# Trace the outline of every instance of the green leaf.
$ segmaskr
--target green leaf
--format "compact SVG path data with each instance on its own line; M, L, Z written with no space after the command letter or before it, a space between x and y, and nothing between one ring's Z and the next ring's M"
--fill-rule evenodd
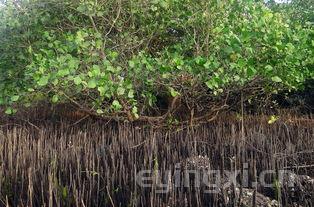
M93 76L99 76L100 72L100 67L97 65L93 65L93 71L92 69Z
M78 76L73 79L75 84L76 85L80 85L82 83L82 79Z
M27 108L31 106L33 104L29 103L25 103L24 106Z
M15 112L16 114L16 109L11 108L13 107L8 107L5 112L5 114L10 115L14 114Z
M268 124L272 124L276 122L279 118L278 116L272 115L268 121Z
M176 97L177 96L181 94L174 89L175 88L169 87L170 93L170 94L172 97Z
M122 87L118 87L117 92L118 95L124 95L125 91L126 90Z
M248 67L247 70L247 75L250 77L254 76L256 73L256 69L253 67Z
M29 46L28 49L29 54L32 54L33 51L31 46Z
M96 112L98 113L96 114L103 114L104 113L102 109L98 109Z
M74 78L74 82L76 85L80 85L82 82L81 78L78 76Z
M52 83L54 86L58 85L59 81L60 80L56 79L52 81Z
M112 106L115 110L119 110L122 109L122 106L119 101L115 100L112 102Z
M134 69L135 65L134 61L129 61L129 65L132 69L133 67Z
M106 92L106 91L105 87L98 87L98 90L100 94L100 96L104 96Z
M18 96L20 95L16 95L11 97L11 101L14 102L18 101L20 97Z
M63 187L62 190L62 197L63 199L67 199L68 195L68 192L67 187Z
M74 58L73 58L69 60L68 65L71 70L73 69L77 69L79 64L79 61Z
M214 88L212 84L212 81L207 81L205 82L206 86L210 89L213 89Z
M52 98L52 102L55 103L57 103L59 100L59 96L58 95L54 95Z
M131 89L128 93L128 98L132 99L133 97L134 99L134 90Z
M97 81L95 79L91 79L88 83L88 88L92 89L96 88L97 85Z
M233 52L233 48L229 46L225 48L224 47L224 52L228 54L228 55L232 53Z
M69 69L61 69L63 70L59 70L57 74L59 76L63 77L69 75L70 73Z
M112 59L116 59L118 57L118 53L114 51L112 52L110 52L109 55Z
M208 81L204 83L206 84L208 88L213 90L214 88L218 88L219 86L217 82L217 81L221 79L218 78L215 78L211 79Z
M135 105L132 109L132 112L136 120L137 119L139 118L138 112L138 109Z
M38 85L41 86L46 86L48 84L49 78L48 76L44 76L38 81Z
M282 80L280 77L276 76L274 76L273 78L272 76L272 81L279 83L283 81Z
M209 59L204 65L204 66L206 69L210 69L211 65L211 63Z
M12 114L12 108L10 107L6 109L5 114L10 115Z
M267 72L269 72L273 70L273 67L270 65L266 65L265 68Z

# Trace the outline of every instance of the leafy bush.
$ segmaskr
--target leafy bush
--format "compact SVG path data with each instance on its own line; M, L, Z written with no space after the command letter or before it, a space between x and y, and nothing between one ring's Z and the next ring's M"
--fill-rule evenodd
M213 106L222 105L221 101L231 97L228 95L234 91L245 91L246 96L254 97L255 93L276 93L282 90L300 89L305 81L314 77L313 62L314 34L312 26L287 19L284 13L272 11L263 4L244 1L229 0L224 2L201 0L196 2L191 0L158 0L148 1L138 0L80 1L74 0L45 2L37 0L9 3L2 9L0 21L0 74L0 104L7 107L7 113L13 113L15 107L23 104L27 106L42 100L49 100L54 103L69 102L73 103L89 113L104 117L110 116L123 117L133 120L163 114L158 108L158 98L176 97L168 105L168 116L175 109L171 106L177 98L192 113L201 114L215 110Z

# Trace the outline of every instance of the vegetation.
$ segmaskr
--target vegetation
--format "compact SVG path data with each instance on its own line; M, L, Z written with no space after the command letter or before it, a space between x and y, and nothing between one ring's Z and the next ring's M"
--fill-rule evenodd
M231 184L225 184L224 177L209 184L201 182L202 187L188 187L183 183L186 173L190 176L192 186L195 182L193 175L183 171L191 159L196 157L207 158L210 168L216 171L212 179L218 179L216 173L222 169L228 172L240 172L231 175L237 176L239 186L245 193L248 186L255 185L256 180L250 176L247 184L241 183L244 173L262 175L261 172L274 172L280 169L289 169L300 175L314 176L314 168L312 164L314 159L313 120L309 121L289 116L284 117L272 124L267 123L268 117L246 117L243 131L241 122L234 116L218 117L214 122L186 129L169 131L162 129L145 129L143 125L137 127L132 124L111 122L111 124L106 124L102 121L87 120L76 125L70 122L64 122L57 124L50 121L42 121L42 115L45 110L37 109L32 114L32 122L37 128L23 122L6 121L2 116L0 122L0 206L11 207L24 206L71 207L75 206L98 207L136 206L140 207L150 206L154 207L169 206L193 206L197 207L212 206L246 206L253 207L254 205L244 205L247 200L247 193L239 194L235 192ZM264 196L256 195L256 206L274 206L272 205L258 205L260 200L265 200L266 195L281 201L280 205L285 207L302 206L312 206L314 193L312 181L312 188L305 190L297 185L291 189L291 182L288 187L283 185L275 177L266 182L275 186L260 191ZM140 186L135 175L139 175L140 170L150 170L145 175L147 187ZM179 176L182 183L179 187L175 176ZM197 162L190 162L190 166L199 166ZM209 193L218 188L220 193ZM241 141L244 133L245 141Z
M312 206L314 189L313 113L303 110L301 116L293 110L278 109L276 114L267 104L281 106L299 101L301 96L308 97L310 108L314 104L314 62L314 17L313 0L293 0L279 4L271 0L53 0L0 0L0 206L207 206ZM152 180L146 179L151 186L144 187L139 184L137 174L150 169ZM190 169L202 173L208 170L215 170L208 180L199 173L188 178ZM197 186L196 179L202 177L208 186ZM282 180L278 179L283 169L291 172ZM260 177L265 177L271 186L267 187L262 184ZM158 192L164 188L170 191L166 194ZM211 185L213 177L220 185ZM287 93L289 100L283 100ZM219 191L210 193L214 188Z
M245 101L251 101L254 97L267 94L275 94L284 90L300 90L307 79L313 79L314 46L313 13L297 18L290 18L297 13L290 4L278 6L273 3L265 4L261 2L240 0L215 1L201 0L196 2L191 0L155 0L151 1L137 0L128 1L124 0L89 0L85 1L71 0L60 1L56 0L46 1L37 0L21 1L8 0L0 11L0 105L5 106L7 114L13 114L19 106L30 106L43 100L58 103L71 102L88 113L102 117L113 117L131 120L165 120L177 109L177 101L190 112L190 117L206 118L225 106L235 93L241 93ZM167 107L161 107L162 100Z

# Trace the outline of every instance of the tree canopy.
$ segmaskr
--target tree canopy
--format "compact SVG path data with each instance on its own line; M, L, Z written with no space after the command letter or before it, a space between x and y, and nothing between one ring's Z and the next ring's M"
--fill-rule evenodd
M284 90L301 90L305 81L314 77L313 62L314 41L313 18L313 9L300 14L302 2L280 5L255 1L241 0L211 1L205 0L105 0L78 0L50 1L34 0L8 1L0 12L0 105L4 106L8 114L14 113L18 107L29 106L44 100L53 103L69 102L92 114L102 117L112 116L132 120L168 116L174 109L173 103L168 104L167 112L163 114L158 105L158 99L162 97L180 101L190 111L199 115L214 111L225 104L232 94L239 91L244 92L248 101L261 94L274 94Z

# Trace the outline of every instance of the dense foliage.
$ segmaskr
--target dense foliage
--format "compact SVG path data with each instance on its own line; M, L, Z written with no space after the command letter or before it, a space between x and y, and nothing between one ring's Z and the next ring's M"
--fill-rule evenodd
M14 113L16 107L23 105L28 106L43 100L49 100L53 103L71 102L90 113L105 117L111 116L128 118L132 120L165 114L170 115L174 110L174 100L179 100L192 115L213 111L226 103L232 93L240 91L244 93L248 101L261 94L277 93L282 90L290 90L301 89L305 81L314 77L313 65L314 33L313 26L308 19L297 21L291 17L292 13L278 7L272 10L263 3L241 0L216 1L200 0L155 0L151 1L137 0L96 0L82 1L74 0L56 1L28 0L30 1L7 1L0 11L0 104L7 108L6 113ZM160 110L160 99L170 99L167 104L167 114Z

